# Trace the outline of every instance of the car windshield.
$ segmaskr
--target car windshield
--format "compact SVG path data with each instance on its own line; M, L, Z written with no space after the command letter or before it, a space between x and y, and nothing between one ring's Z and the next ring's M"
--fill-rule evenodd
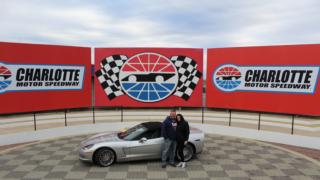
M125 131L121 132L118 133L118 137L121 139L126 140L136 140L138 136L139 137L142 134L147 131L147 128L140 124L138 125L137 125Z

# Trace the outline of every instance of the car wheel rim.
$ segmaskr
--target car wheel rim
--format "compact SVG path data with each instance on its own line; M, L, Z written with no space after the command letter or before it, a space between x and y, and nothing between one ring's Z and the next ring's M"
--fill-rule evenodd
M185 161L188 161L192 158L193 154L193 149L190 145L186 145L183 150L184 158Z
M114 153L110 150L105 150L101 152L99 157L99 161L101 165L106 166L108 166L112 164L114 160Z

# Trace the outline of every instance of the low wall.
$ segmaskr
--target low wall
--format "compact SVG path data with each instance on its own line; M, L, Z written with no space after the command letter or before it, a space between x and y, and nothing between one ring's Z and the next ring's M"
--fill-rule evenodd
M79 125L46 129L39 130L35 131L23 132L11 134L0 135L0 146L3 145L15 144L35 141L52 139L61 137L82 135L85 134L92 134L102 132L112 132L118 131L126 127L132 127L140 122L130 121L132 122L113 122L93 124ZM232 127L220 125L203 124L195 123L190 123L191 126L199 128L207 134L218 134L228 136L234 136L240 138L245 138L269 142L273 142L298 146L316 149L320 149L319 138L317 137L311 137L296 135L265 131L260 131L249 129L236 127Z
M165 117L169 114L170 109L132 109L115 108L111 109L88 109L68 110L49 112L34 113L11 115L4 115L0 116L0 135L7 134L12 134L24 132L36 131L46 129L88 124L110 123L117 122L132 122L155 121L163 121ZM233 111L202 108L178 108L176 113L181 113L190 123L216 125L231 127L235 127L259 131L279 132L278 133L298 135L313 137L320 137L320 117L315 117L295 116L253 112Z

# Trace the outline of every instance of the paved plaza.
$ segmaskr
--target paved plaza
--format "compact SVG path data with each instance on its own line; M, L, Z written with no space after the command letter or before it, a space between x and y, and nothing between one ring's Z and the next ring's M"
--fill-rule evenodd
M57 139L38 143L19 148L6 152L0 154L0 179L4 180L11 179L112 179L183 179L212 179L217 180L221 179L228 180L266 180L275 179L284 180L288 179L297 180L320 180L320 168L319 163L312 162L301 156L282 150L270 145L246 139L225 136L206 134L204 151L189 162L187 168L183 169L169 166L165 169L161 168L160 160L117 163L109 167L99 167L89 163L83 163L78 160L77 149L79 142L88 136L87 135Z

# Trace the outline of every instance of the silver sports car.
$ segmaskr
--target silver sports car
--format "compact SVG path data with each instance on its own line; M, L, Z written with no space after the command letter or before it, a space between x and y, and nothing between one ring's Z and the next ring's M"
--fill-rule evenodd
M109 166L115 162L136 160L157 159L161 158L162 147L165 140L161 136L161 122L146 122L137 125L125 131L114 133L104 133L93 136L81 142L79 150L79 156L80 160L93 162L98 165L103 166ZM192 158L194 154L199 153L202 151L204 144L204 133L198 129L194 128L190 128L189 143L185 146L184 151L185 160L188 161Z

